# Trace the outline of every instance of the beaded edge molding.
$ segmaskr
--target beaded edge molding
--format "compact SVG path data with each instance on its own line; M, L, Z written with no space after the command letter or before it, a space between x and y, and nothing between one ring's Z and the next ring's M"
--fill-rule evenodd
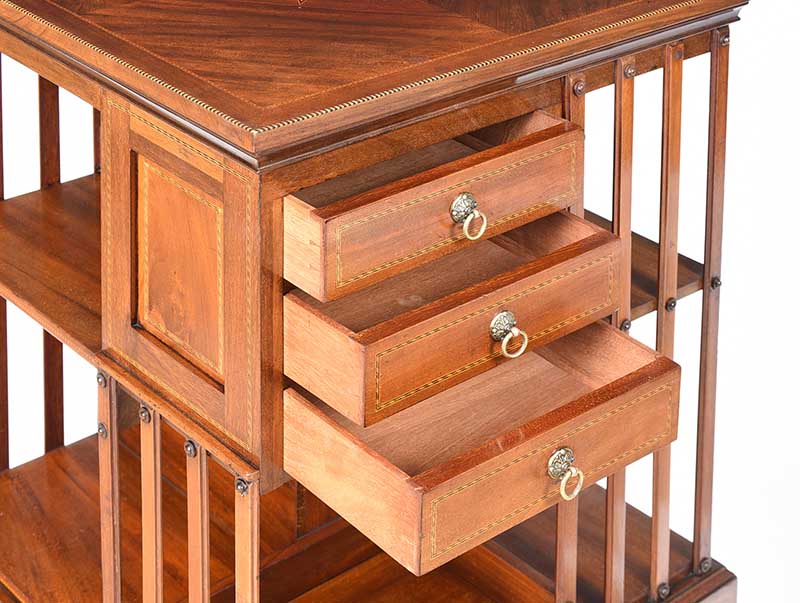
M583 32L562 37L551 41L436 75L355 99L258 128L254 128L151 74L104 50L26 9L8 0L0 0L0 4L4 5L109 59L209 112L252 135L259 135L342 110L362 105L382 98L492 66L514 59L526 56L570 42L639 22L658 16L700 4L704 0L688 0L632 17L616 21L603 26L590 29Z

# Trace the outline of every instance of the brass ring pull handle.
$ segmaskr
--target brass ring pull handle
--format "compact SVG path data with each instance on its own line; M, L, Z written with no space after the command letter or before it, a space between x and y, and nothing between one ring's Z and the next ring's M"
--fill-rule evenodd
M490 334L493 340L502 342L501 349L503 354L506 358L513 359L517 358L523 355L527 349L529 339L527 333L519 329L514 314L509 311L503 311L496 315L493 319L490 325ZM509 345L517 338L521 338L521 344L513 351L509 350Z
M488 224L488 220L486 216L477 209L478 205L477 200L473 194L469 192L463 192L458 195L450 206L450 214L453 221L458 224L463 224L463 229L464 235L468 240L475 241L479 239L485 234ZM477 220L481 222L476 232L472 232L472 225Z
M565 474L560 483L560 494L565 501L570 501L576 498L580 493L582 489L584 480L584 475L582 471L574 467L570 467L569 471ZM571 493L567 493L567 488L569 481L574 478L577 478L577 482Z
M570 501L576 498L580 493L583 487L584 481L584 475L582 471L574 466L575 456L573 450L567 447L563 447L555 451L551 456L548 462L548 474L554 481L560 481L560 493L564 501ZM571 492L566 491L572 479L578 479Z

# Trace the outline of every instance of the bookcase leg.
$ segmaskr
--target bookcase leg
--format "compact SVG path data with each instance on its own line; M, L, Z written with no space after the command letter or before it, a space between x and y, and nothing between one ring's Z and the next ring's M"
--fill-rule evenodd
M249 482L241 478L236 478L235 527L235 583L236 603L257 603L259 599L259 551L260 533L259 518L260 486L257 480Z
M120 514L119 499L118 427L115 383L103 373L98 373L98 432L101 550L103 597L103 603L119 603L121 598Z

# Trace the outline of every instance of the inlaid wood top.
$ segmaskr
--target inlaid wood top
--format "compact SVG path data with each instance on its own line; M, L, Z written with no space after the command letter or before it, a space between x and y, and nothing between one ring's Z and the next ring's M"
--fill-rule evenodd
M0 21L11 30L43 42L88 65L120 84L252 154L262 154L334 134L487 84L513 78L539 67L745 4L744 0L418 0L0 0Z

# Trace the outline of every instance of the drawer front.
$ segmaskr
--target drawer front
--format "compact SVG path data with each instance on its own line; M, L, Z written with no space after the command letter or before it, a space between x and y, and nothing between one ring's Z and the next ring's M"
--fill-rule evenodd
M307 213L293 198L287 198L285 224L285 277L321 301L334 299L456 250L470 243L464 235L463 224L455 223L450 214L451 203L462 193L471 193L477 202L477 208L486 218L487 229L482 238L488 238L577 203L583 197L583 132L570 124L549 129L521 140L479 153L395 184ZM477 232L480 220L474 220L471 232Z
M369 350L367 371L367 424L397 412L502 362L515 362L502 357L501 344L490 337L490 325L494 317L504 311L513 312L519 328L527 334L529 350L576 330L613 312L619 298L619 242L615 240L544 271L499 289L488 295L417 325L383 341ZM509 348L513 352L516 339Z
M548 461L556 449L567 447L574 451L575 459L573 466L583 471L585 488L672 441L677 435L679 382L672 381L643 389L617 400L602 411L585 415L563 427L561 431L525 443L425 493L423 505L423 528L422 566L430 568L436 567L561 501L560 484L548 475ZM575 486L570 482L567 489Z
M224 158L122 100L110 97L104 114L103 141L103 350L141 379L172 398L213 431L247 451L256 452L259 440L254 369L236 370L247 358L258 359L256 312L258 305L256 279L246 275L258 273L258 242L253 225L246 224L248 211L254 216L258 201L257 181Z

